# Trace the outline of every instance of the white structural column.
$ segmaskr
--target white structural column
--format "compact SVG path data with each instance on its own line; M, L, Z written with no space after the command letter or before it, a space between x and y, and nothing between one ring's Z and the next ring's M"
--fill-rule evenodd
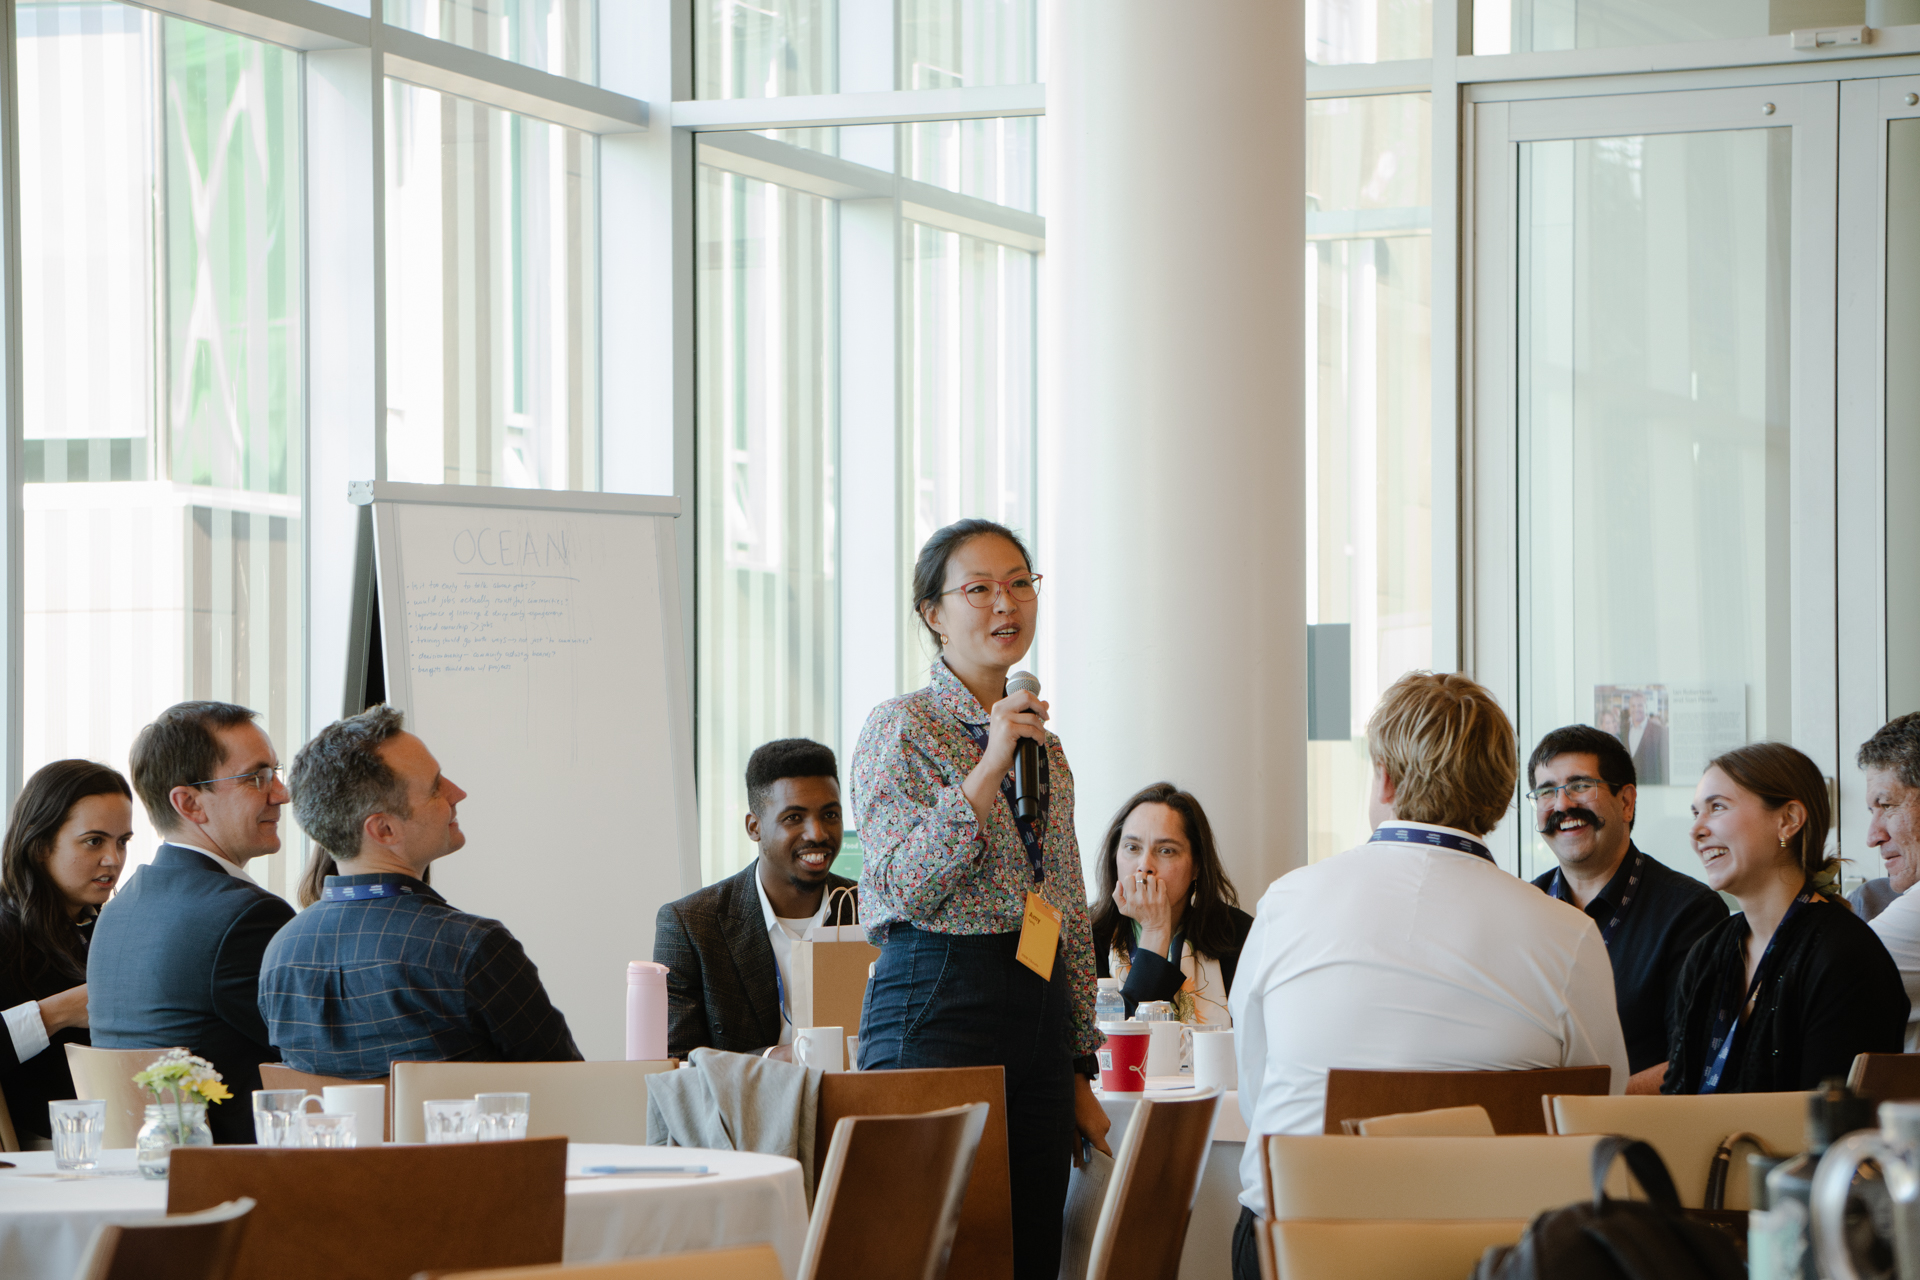
M1300 0L1054 0L1049 34L1047 232L1039 569L1048 576L1041 623L1046 691L1076 779L1077 825L1089 870L1114 808L1140 786L1166 779L1195 792L1207 809L1226 868L1250 911L1270 880L1306 861L1303 363L1304 73Z

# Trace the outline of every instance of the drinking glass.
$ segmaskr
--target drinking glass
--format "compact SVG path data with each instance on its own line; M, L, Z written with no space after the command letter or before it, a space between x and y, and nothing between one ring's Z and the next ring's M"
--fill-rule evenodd
M493 1092L476 1094L474 1101L477 1125L477 1141L524 1140L527 1135L531 1094L524 1092Z
M350 1112L332 1113L321 1112L301 1115L300 1146L307 1148L354 1148L357 1144L358 1115Z
M253 1090L252 1103L257 1145L263 1147L296 1147L301 1145L298 1119L308 1100L321 1101L301 1089Z
M91 1170L97 1165L104 1138L105 1100L67 1100L49 1102L51 1130L57 1168L64 1170Z
M428 1100L423 1102L425 1139L428 1144L449 1144L475 1141L475 1129L474 1122L476 1103L472 1098L451 1100Z

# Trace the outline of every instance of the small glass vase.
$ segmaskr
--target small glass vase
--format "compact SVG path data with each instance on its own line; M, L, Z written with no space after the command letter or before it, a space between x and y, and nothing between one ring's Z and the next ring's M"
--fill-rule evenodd
M136 1138L137 1165L144 1178L159 1180L168 1177L171 1150L177 1146L213 1146L213 1137L208 1124L206 1102L181 1102L147 1104L144 1122Z

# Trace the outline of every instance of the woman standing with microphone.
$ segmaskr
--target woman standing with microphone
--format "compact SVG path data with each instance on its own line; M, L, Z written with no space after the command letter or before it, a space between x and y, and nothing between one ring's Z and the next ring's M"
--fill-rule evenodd
M863 923L881 954L866 996L860 1039L861 1067L866 1070L1000 1065L1005 1069L1015 1277L1051 1280L1057 1275L1069 1162L1081 1160L1082 1141L1105 1152L1108 1121L1090 1089L1101 1036L1094 1023L1095 965L1074 827L1072 779L1060 743L1045 727L1049 706L1030 691L1007 692L1007 673L1031 648L1037 620L1039 583L1023 544L1008 528L986 520L963 520L935 532L920 552L914 573L914 608L940 652L927 687L877 706L862 730L852 761L850 790L864 856L860 889ZM1039 743L1038 813L1016 819L1011 773L1021 739Z

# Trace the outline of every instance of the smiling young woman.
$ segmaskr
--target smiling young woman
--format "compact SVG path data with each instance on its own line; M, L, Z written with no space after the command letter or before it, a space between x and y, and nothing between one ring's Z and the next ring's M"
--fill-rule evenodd
M6 1035L0 1035L0 1077L17 1135L51 1136L47 1102L75 1096L63 1044L88 1044L86 957L93 921L118 882L132 830L131 791L125 779L114 769L85 760L62 760L43 767L30 778L16 799L0 849L0 1009L5 1009Z
M1897 967L1870 927L1820 889L1837 863L1825 851L1831 815L1826 781L1811 758L1782 743L1759 743L1727 752L1710 763L1696 788L1692 837L1708 885L1735 898L1742 910L1701 938L1689 955L1678 982L1670 1019L1669 1064L1662 1091L1672 1093L1792 1091L1815 1088L1826 1077L1845 1076L1858 1052L1901 1052L1909 1006Z
M1046 730L1048 705L1028 690L1007 693L1007 672L1029 652L1037 622L1039 577L1017 535L993 522L967 519L935 532L920 553L914 575L914 608L938 652L927 688L884 702L869 715L852 757L850 795L864 851L860 896L862 922L882 949L866 998L859 1045L863 1070L1000 1065L1005 1070L1016 1280L1050 1280L1058 1274L1063 1210L1076 1134L1104 1152L1107 1119L1090 1090L1092 1055L1102 1038L1094 1023L1094 961L1073 818L1073 780L1058 738ZM1016 819L1008 779L1021 738L1040 743L1039 814ZM1044 923L1025 933L1029 915L1053 921L1058 937L1044 941Z

